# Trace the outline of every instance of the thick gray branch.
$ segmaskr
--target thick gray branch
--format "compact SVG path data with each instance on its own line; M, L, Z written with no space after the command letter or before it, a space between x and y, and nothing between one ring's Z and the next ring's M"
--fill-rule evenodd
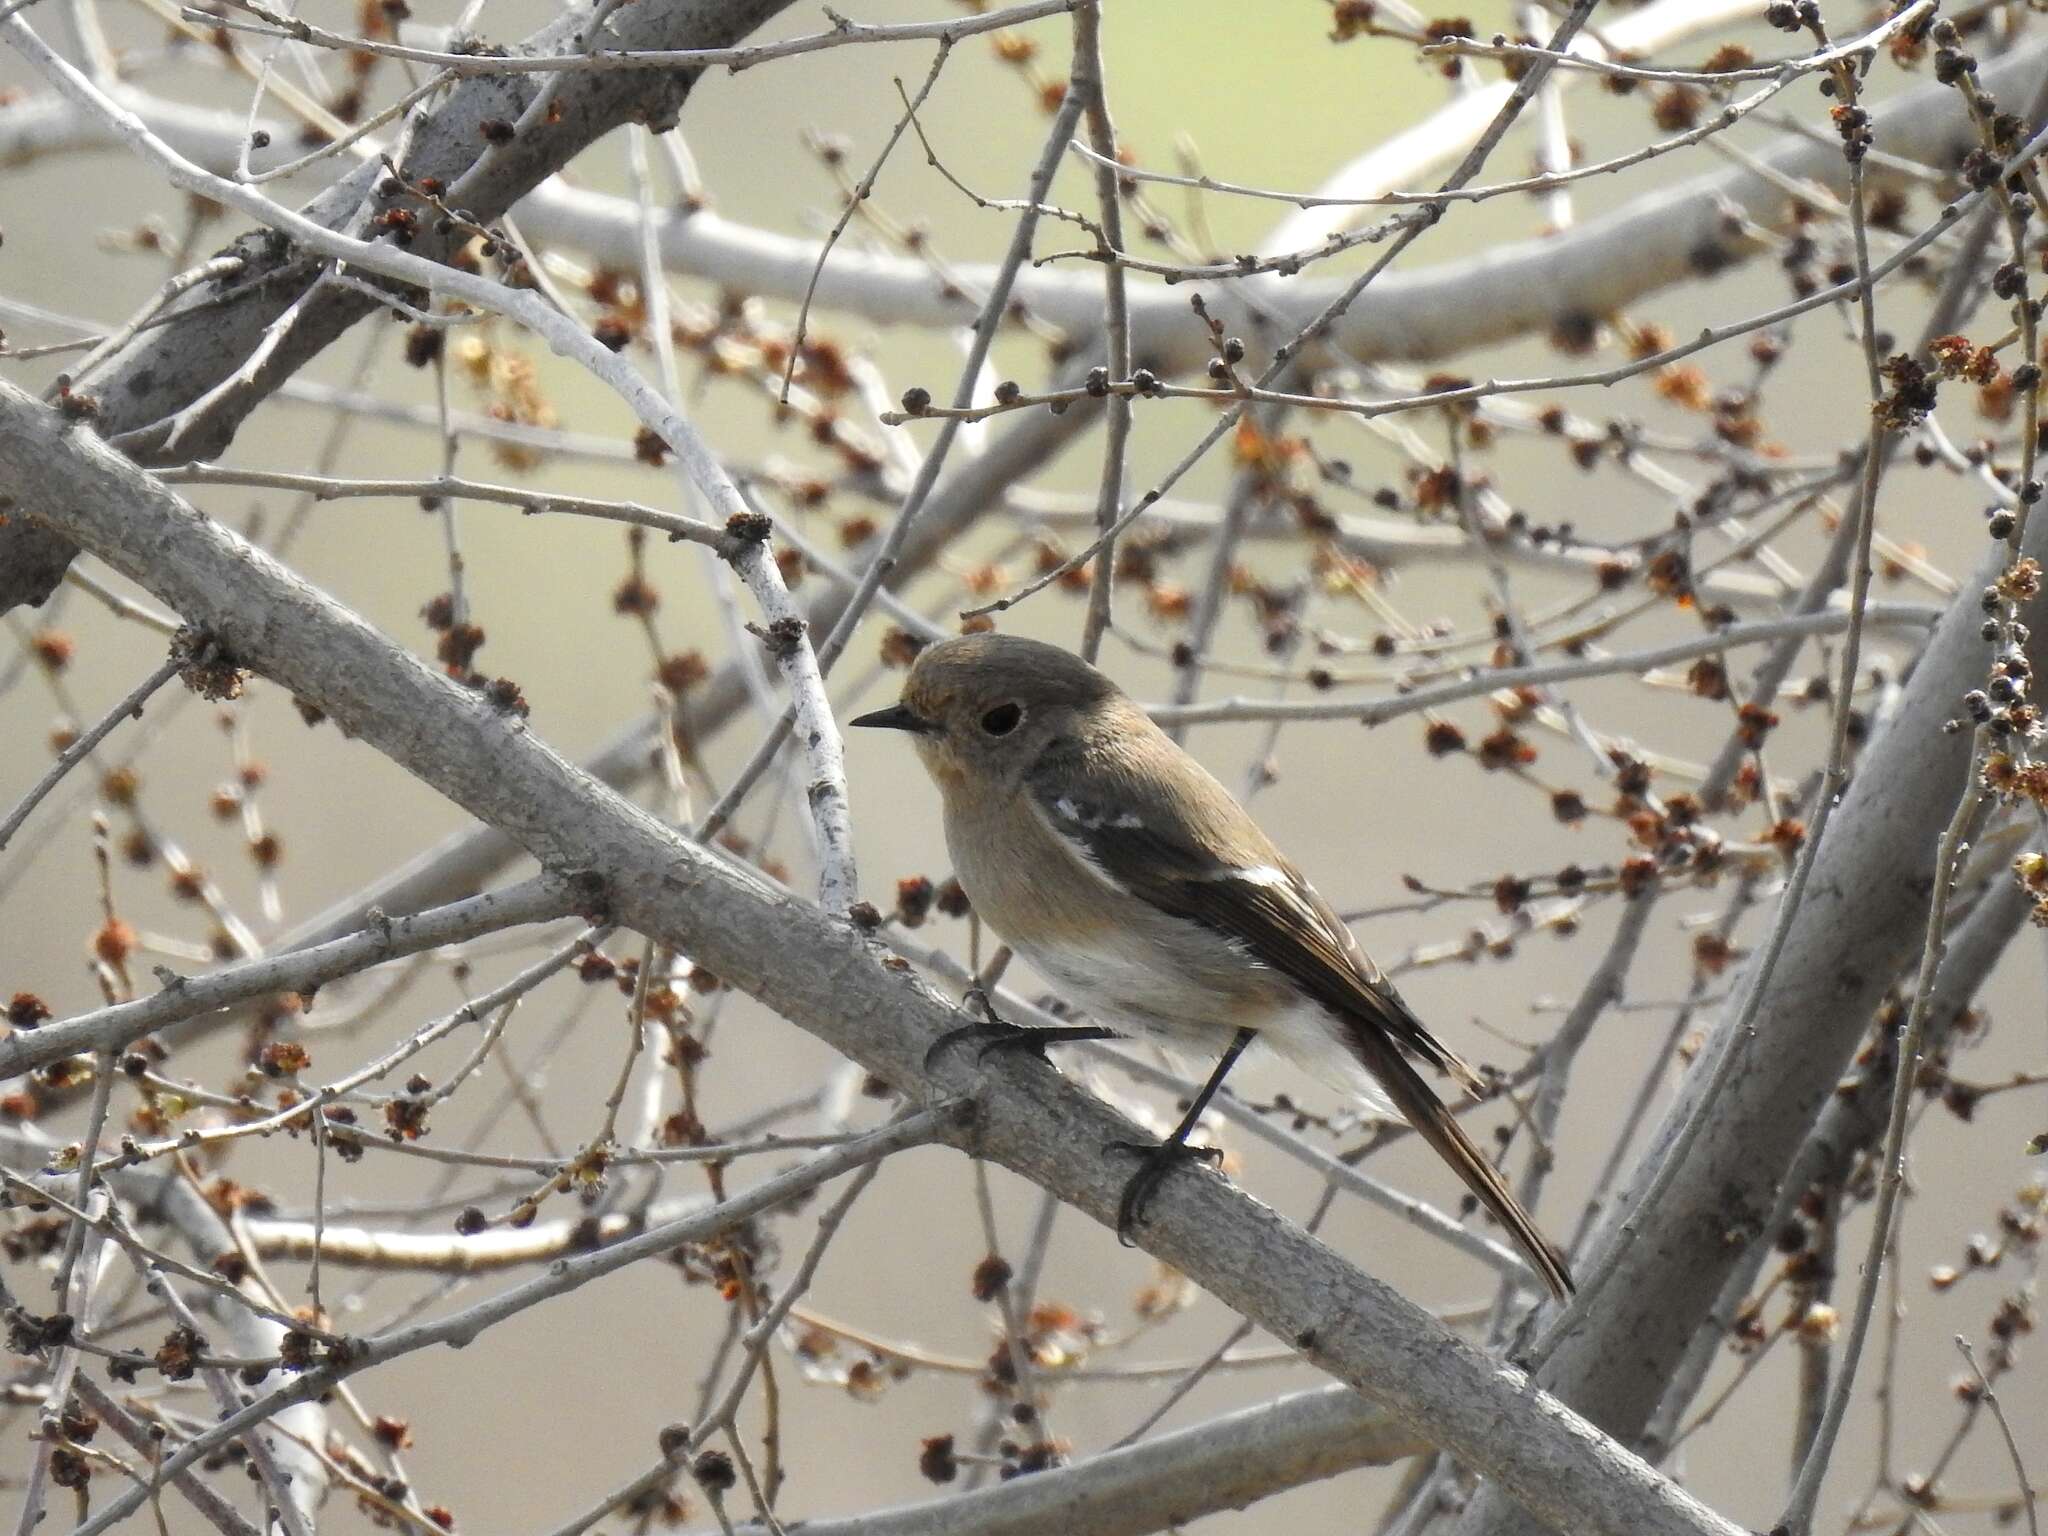
M1731 208L1767 229L1783 225L1786 200L1778 185L1737 166L1652 193L1563 234L1497 246L1476 258L1383 277L1340 318L1331 341L1354 360L1436 359L1622 308L1657 290L1750 257L1757 248L1729 230ZM592 138L648 106L646 92L659 90L671 116L686 86L665 76L632 71L569 75L558 95L584 104L557 126L522 134L517 154L488 161L471 204L486 221L519 201L521 228L533 239L580 249L593 259L631 268L639 261L640 213L633 200L542 181ZM257 267L234 306L146 332L113 361L107 380L109 436L165 418L231 373L315 270L303 260L287 270L251 246ZM668 267L767 296L801 299L818 261L815 241L751 228L702 212L665 214L658 235ZM815 301L879 322L953 326L972 319L990 271L969 267L956 288L916 261L839 247L823 268ZM373 306L360 291L328 288L310 303L251 390L237 392L207 429L187 436L185 457L218 453L244 415L279 383ZM614 31L627 47L707 46L741 37L788 0L698 0L693 4L625 8ZM433 119L407 169L454 181L479 145L475 124L487 115L518 115L503 93L531 92L533 77L469 79ZM1887 151L1938 166L1951 165L1975 140L1954 90L1933 85L1906 93L1877 113ZM1175 286L1143 285L1130 294L1133 353L1156 370L1200 363L1203 333L1187 323L1186 295ZM1209 302L1239 330L1283 338L1322 310L1343 280L1297 279L1259 289L1259 315L1245 311L1231 284L1216 285ZM0 125L0 160L106 143L106 128L61 102L18 105ZM0 527L0 610L47 596L69 561L61 541L18 524ZM1099 325L1101 282L1095 273L1038 267L1020 274L1016 298L1039 317L1078 336ZM130 97L127 102L181 151L217 168L233 163L242 129L239 119ZM1839 148L1790 135L1756 157L1781 175L1841 189L1845 171ZM2029 93L2044 63L2038 43L1982 66L1983 84L2003 97ZM338 221L357 205L373 173L361 169L305 210ZM522 43L523 52L557 49L587 17L580 10Z
M513 837L550 870L601 869L619 919L685 953L890 1082L921 1085L924 1050L958 1015L907 971L894 968L849 925L699 848L561 759L525 728L431 669L277 562L188 506L87 433L0 383L0 468L57 529L215 635L236 660L325 709L336 723ZM1144 1234L1150 1249L1416 1432L1494 1478L1543 1522L1575 1531L1733 1536L1734 1528L1504 1364L1481 1355L1411 1304L1218 1178L1191 1174L1164 1187ZM1098 1150L1131 1129L1104 1105L1035 1062L1002 1063L971 1127L950 1133L1107 1225L1113 1222L1125 1170ZM957 1061L940 1073L935 1092L966 1092L984 1086L971 1062Z
M305 304L251 386L229 392L183 435L174 458L215 457L227 446L242 421L275 387L376 307L375 298L359 289L328 284L306 297L326 265L259 231L241 236L229 250L245 259L244 273L222 293L204 284L172 308L169 320L136 336L93 377L102 429L109 438L150 428L151 436L128 447L144 460L170 418L235 374L275 320L303 298ZM595 140L626 121L672 122L696 76L696 71L624 71L545 76L474 77L459 82L415 130L404 168L411 178L433 176L449 187L461 182L463 207L482 223L493 222ZM651 0L617 10L604 35L608 47L657 48L722 46L738 41L789 4L788 0ZM68 565L72 551L50 531L16 517L0 527L0 612L47 597ZM355 220L383 171L375 162L357 165L301 211L313 221L341 229ZM580 3L515 47L516 52L552 54L576 50L594 12ZM487 142L479 127L487 118L514 121L545 87L552 87L554 108L502 146ZM470 237L459 229L444 237L422 219L411 252L439 261Z
M1364 1466L1383 1465L1425 1452L1429 1445L1342 1386L1297 1393L1065 1466L961 1494L840 1519L806 1520L801 1536L1046 1536L1144 1536L1223 1509L1242 1509L1274 1493ZM740 1526L744 1536L761 1536L762 1526Z
M1673 1378L1690 1342L1755 1236L1766 1230L1784 1177L1865 1036L1873 1010L1903 963L1917 953L1927 920L1938 840L1965 787L1971 736L1942 729L1987 672L1979 595L2003 565L2004 546L1997 546L1952 601L1908 680L1896 710L1865 750L1819 851L1802 905L1792 913L1785 946L1765 985L1752 1037L1728 1038L1728 1020L1695 1065L1625 1191L1592 1239L1590 1273L1611 1269L1586 1315L1568 1316L1538 1379L1616 1437L1633 1444ZM1729 1050L1740 1057L1691 1150L1689 1163L1656 1209L1638 1210L1636 1198L1697 1108L1699 1092ZM1485 1494L1469 1508L1463 1529L1470 1534L1522 1528L1527 1523L1502 1500ZM2033 518L2027 528L2025 554L2048 556L2048 518ZM2032 660L2040 668L2048 652L2037 630Z
M1661 1457L1682 1414L1699 1389L1728 1334L1734 1316L1773 1253L1772 1236L1794 1217L1801 1202L1815 1189L1839 1195L1857 1158L1882 1141L1887 1119L1896 1053L1882 1052L1833 1094L1785 1177L1773 1215L1751 1239L1741 1261L1723 1287L1713 1311L1695 1333L1643 1439L1645 1454ZM1924 1055L1936 1058L1944 1048L1948 1034L1963 1020L2006 947L2027 921L2031 899L2023 886L2000 868L1991 876L1980 901L1958 925L1937 980ZM1902 966L1916 957L1902 950L1898 960Z
M1731 209L1765 229L1786 228L1790 209L1781 186L1740 166L1650 189L1604 216L1560 233L1492 246L1480 255L1382 276L1335 321L1330 347L1355 361L1434 360L1551 329L1568 320L1616 313L1656 291L1752 258L1764 247L1731 230ZM836 247L819 280L816 305L847 310L876 323L955 326L971 320L991 271L983 265L959 268L957 291L914 260L853 250ZM765 296L799 300L818 258L816 241L739 225L707 212L668 215L660 231L665 265ZM593 259L627 265L638 243L637 211L630 200L556 183L523 204L522 227L538 238L582 249ZM1874 115L1886 151L1945 169L1977 141L1955 91L1930 84L1882 105ZM1232 282L1201 285L1208 304L1233 330L1282 342L1315 318L1348 283L1345 278L1296 278L1260 284L1255 315ZM1156 368L1199 367L1208 357L1203 330L1187 323L1188 285L1134 285L1129 296L1133 352ZM1041 319L1075 335L1090 335L1101 324L1101 277L1091 269L1040 267L1021 273L1015 296ZM1787 134L1755 157L1781 176L1846 190L1846 171L1839 145ZM2041 74L2048 46L2036 43L1982 66L1983 84L2000 97L2024 100Z

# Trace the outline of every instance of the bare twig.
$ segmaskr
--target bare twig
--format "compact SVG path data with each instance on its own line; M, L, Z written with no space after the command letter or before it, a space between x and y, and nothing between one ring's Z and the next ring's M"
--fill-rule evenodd
M337 978L352 975L386 961L524 925L545 922L574 913L581 899L571 882L538 877L511 888L395 920L378 914L360 932L313 947L246 962L205 977L187 978L168 973L162 992L0 1040L0 1075L28 1072L83 1051L117 1051L155 1030L260 997L287 992L308 993Z
M1989 1379L1978 1362L1969 1340L1958 1334L1954 1342L1977 1381L1979 1399L1990 1411L2001 1433L2016 1476L2029 1536L2040 1536L2036 1494L2015 1435Z
M518 54L436 51L335 33L247 0L232 1L257 19L253 22L199 10L188 13L203 23L348 52L357 52L431 65L455 77L501 74L557 74L581 71L709 69L721 67L735 73L773 61L853 44L935 41L947 46L965 37L1004 29L1073 10L1085 0L1028 0L994 11L941 21L882 24L856 23L839 16L830 30L773 43L702 49L601 49L565 54Z
M0 849L4 847L41 802L72 768L89 756L124 719L140 717L144 702L180 670L181 661L174 658L165 661L93 725L73 741L0 823Z
M864 201L870 196L885 164L937 82L950 55L951 38L942 39L924 80L914 98L905 97L905 110L890 132L869 168L849 194L846 204L820 246L817 261L799 307L784 370L780 399L786 404L807 333L810 311L820 277L833 249Z

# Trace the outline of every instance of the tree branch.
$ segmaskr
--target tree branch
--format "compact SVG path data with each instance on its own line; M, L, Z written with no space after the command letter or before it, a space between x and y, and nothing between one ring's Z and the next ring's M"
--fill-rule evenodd
M838 1519L805 1520L802 1536L1038 1536L1055 1529L1063 1536L1146 1536L1224 1509L1243 1509L1274 1493L1361 1467L1384 1465L1427 1451L1428 1443L1344 1387L1333 1386L1297 1393L1063 1466L940 1499ZM740 1536L764 1536L764 1527L739 1526Z
M338 724L486 820L503 823L545 867L603 868L613 912L624 922L684 952L888 1081L920 1084L925 1050L958 1016L912 976L890 968L855 928L700 849L563 761L523 726L426 666L268 556L187 506L88 433L0 383L0 465L53 526L210 632L234 659L326 709ZM1193 1174L1167 1183L1143 1232L1149 1249L1433 1442L1494 1478L1538 1518L1565 1528L1604 1533L1734 1536L1734 1528L1505 1365L1477 1353L1417 1308L1217 1177ZM1034 1062L1005 1062L984 1081L971 1063L953 1060L930 1086L942 1096L990 1085L972 1127L948 1132L1107 1225L1113 1224L1124 1170L1097 1150L1130 1128L1101 1103ZM317 1371L266 1404L320 1388ZM94 1518L100 1527L122 1509L117 1500Z
M2010 556L2002 544L1959 587L1879 733L1864 747L1756 1008L1754 1030L1731 1039L1732 1009L1688 1075L1626 1191L1610 1209L1590 1245L1598 1308L1567 1313L1556 1326L1537 1379L1620 1438L1633 1443L1669 1384L1689 1341L1776 1205L1778 1183L1833 1093L1902 957L1919 952L1933 886L1937 840L1965 785L1972 736L1943 728L1985 669L1979 597ZM1694 1134L1688 1161L1655 1209L1639 1209L1640 1195L1698 1112L1698 1101L1730 1051L1738 1053L1710 1117ZM1467 1536L1527 1527L1501 1499L1483 1492L1464 1517ZM2048 519L2033 519L2023 552L2036 559L2048 554ZM2030 650L2037 669L2048 656L2038 633Z
M268 241L257 231L233 242L244 272L220 293L208 285L185 295L161 320L114 353L94 380L107 436L151 427L153 436L130 447L145 460L178 414L237 374L281 315L302 306L257 375L231 391L184 431L176 459L218 456L244 419L280 383L379 305L374 295L320 281L324 262ZM590 144L625 121L672 123L700 70L630 71L527 77L489 76L461 81L412 128L403 171L412 182L428 176L462 192L462 207L477 223L492 223ZM736 41L788 6L791 0L666 0L617 9L604 35L607 43L624 49L720 46ZM0 611L43 601L59 581L72 553L46 529L15 519L0 527ZM384 169L373 159L360 163L301 210L315 222L339 230L355 224ZM587 49L593 12L580 4L530 36L513 51L534 54ZM522 123L514 143L491 145L479 127L487 119L516 120L543 89L554 103L544 122ZM438 233L432 220L421 219L412 251L439 262L471 239L466 227ZM231 171L240 153L244 127L236 118L224 170Z

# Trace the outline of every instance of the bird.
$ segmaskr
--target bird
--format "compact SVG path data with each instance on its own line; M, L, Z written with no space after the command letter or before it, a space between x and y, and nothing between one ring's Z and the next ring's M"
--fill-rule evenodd
M1481 1077L1424 1025L1341 919L1229 792L1102 671L1056 644L985 631L930 643L915 657L896 705L854 718L850 725L906 732L941 797L946 842L959 880L979 918L1097 1024L1025 1029L995 1016L941 1038L980 1034L986 1048L1125 1036L1218 1056L1218 1066L1163 1144L1116 1144L1142 1157L1121 1198L1117 1233L1128 1244L1156 1187L1182 1163L1216 1154L1186 1143L1230 1069L1255 1040L1382 1115L1395 1112L1419 1133L1508 1232L1551 1293L1562 1301L1574 1290L1565 1255L1545 1236L1422 1073L1423 1066L1449 1076L1468 1094L1482 1091Z

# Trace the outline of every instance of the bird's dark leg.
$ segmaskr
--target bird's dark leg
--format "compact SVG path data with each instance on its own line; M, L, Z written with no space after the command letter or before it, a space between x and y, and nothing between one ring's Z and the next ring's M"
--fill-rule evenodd
M1176 1128L1164 1142L1155 1145L1125 1142L1110 1143L1110 1150L1129 1151L1144 1160L1126 1185L1120 1200L1117 1229L1121 1244L1134 1247L1133 1231L1157 1186L1173 1168L1193 1159L1212 1163L1220 1158L1220 1149L1186 1145L1208 1105L1237 1060L1256 1037L1256 1031L1241 1027Z
M924 1060L927 1073L944 1050L968 1040L979 1042L977 1060L999 1051L1025 1051L1044 1059L1044 1050L1049 1044L1117 1038L1115 1031L1096 1025L1029 1027L1016 1025L998 1016L985 989L977 981L963 997L963 1007L979 1010L984 1019L945 1032L928 1049Z

